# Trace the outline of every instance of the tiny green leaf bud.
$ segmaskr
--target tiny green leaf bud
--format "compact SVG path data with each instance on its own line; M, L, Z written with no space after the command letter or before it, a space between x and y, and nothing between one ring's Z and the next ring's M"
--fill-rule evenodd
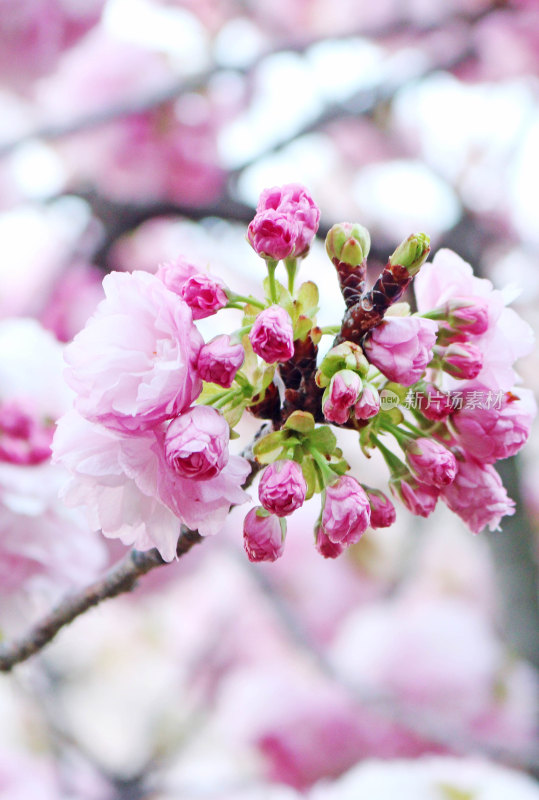
M430 237L423 233L411 235L399 245L390 258L389 261L392 266L399 265L407 269L408 273L413 276L417 273L427 258L430 252Z
M326 239L326 250L331 260L346 264L352 267L359 266L367 258L370 248L370 236L368 230L358 223L340 223L333 226L328 233Z

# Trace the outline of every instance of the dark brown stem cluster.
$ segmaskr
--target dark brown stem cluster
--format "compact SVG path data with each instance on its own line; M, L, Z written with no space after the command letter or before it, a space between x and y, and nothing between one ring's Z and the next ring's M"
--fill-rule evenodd
M337 258L333 258L332 262L336 268L340 287L347 309L351 308L359 302L365 291L366 285L367 263L365 259L359 266L353 266L345 262L341 262Z
M319 388L315 382L315 375L317 367L317 361L318 347L310 334L303 340L297 339L294 343L294 354L290 360L279 367L280 374L285 386L284 401L281 417L281 422L285 421L294 411L299 410L311 413L316 421L324 421L321 409L321 398L323 390Z
M385 314L391 305L399 301L408 287L412 279L407 269L401 265L388 263L370 291L362 295L354 305L348 306L344 316L340 332L336 339L335 344L345 341L349 341L360 344L366 333L382 322Z

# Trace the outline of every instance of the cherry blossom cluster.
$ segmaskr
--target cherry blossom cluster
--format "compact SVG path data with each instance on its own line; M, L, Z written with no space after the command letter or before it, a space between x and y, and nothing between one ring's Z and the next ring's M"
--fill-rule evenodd
M296 286L297 269L309 253L321 213L303 186L292 184L263 191L246 238L264 262L267 272L260 297L238 295L218 278L182 260L161 266L155 275L139 272L110 274L104 279L105 301L66 350L67 381L76 394L75 407L59 421L53 444L54 458L67 466L72 477L63 494L69 505L85 505L93 527L140 549L156 546L165 560L174 558L181 523L203 535L217 533L231 507L250 499L244 488L253 463L264 468L258 487L259 504L245 514L244 547L251 561L273 561L284 552L287 518L315 495L320 496L320 513L315 531L315 546L324 557L335 558L371 528L389 527L396 519L396 507L385 493L352 474L339 440L339 429L354 430L366 459L377 449L387 462L389 493L415 515L429 517L440 498L476 533L488 526L492 530L514 509L493 464L515 454L526 441L535 410L529 391L518 387L513 362L531 349L531 330L506 303L506 297L453 252L442 249L429 264L430 242L426 234L413 234L396 248L372 288L367 285L368 230L356 223L333 225L326 238L326 251L334 267L346 308L343 319L327 329L317 326L319 291L311 280ZM229 453L229 441L245 413L270 423L252 446L252 461ZM195 321L232 309L243 313L238 329L204 342ZM457 392L463 399L496 395L497 403L451 402ZM417 312L401 298L414 281ZM287 275L286 285L276 278L280 261Z

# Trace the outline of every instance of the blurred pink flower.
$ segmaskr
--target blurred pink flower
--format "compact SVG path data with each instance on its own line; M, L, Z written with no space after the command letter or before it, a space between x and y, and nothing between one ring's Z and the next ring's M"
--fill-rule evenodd
M40 313L39 318L44 327L52 331L61 342L68 342L81 330L104 296L102 284L104 273L93 265L80 262L70 265L56 281L46 305Z
M200 393L202 384L196 370L196 362L203 340L193 323L190 309L155 276L142 272L128 273L111 273L102 281L106 296L86 326L66 349L65 358L68 365L65 378L77 394L76 407L87 418L121 430L134 430L151 426L177 415L187 408Z
M421 378L433 356L432 350L436 341L437 323L432 320L412 316L410 317L388 317L366 337L363 347L365 354L371 363L379 369L390 380L408 387Z
M437 502L440 491L433 486L417 482L411 475L408 477L400 477L392 478L390 482L390 488L395 497L401 500L405 506L412 514L427 518L433 512Z
M195 266L188 262L181 256L173 262L167 262L160 264L156 272L156 276L161 279L167 288L181 296L182 289L187 280L192 277L200 274L200 270Z

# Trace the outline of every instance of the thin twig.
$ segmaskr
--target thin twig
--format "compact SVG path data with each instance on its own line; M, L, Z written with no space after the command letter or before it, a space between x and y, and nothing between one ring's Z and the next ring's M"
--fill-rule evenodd
M81 591L67 596L49 613L32 628L19 640L13 643L0 645L0 672L9 672L16 665L26 660L40 651L52 640L61 629L94 606L106 600L131 591L136 587L139 578L151 571L166 564L156 548L143 552L132 550L102 577ZM203 537L197 532L182 526L175 553L178 559L188 553L194 545L202 541ZM254 459L252 452L253 442L270 429L266 423L260 428L253 441L241 455L251 464L251 471L243 485L244 489L248 488L261 467Z

